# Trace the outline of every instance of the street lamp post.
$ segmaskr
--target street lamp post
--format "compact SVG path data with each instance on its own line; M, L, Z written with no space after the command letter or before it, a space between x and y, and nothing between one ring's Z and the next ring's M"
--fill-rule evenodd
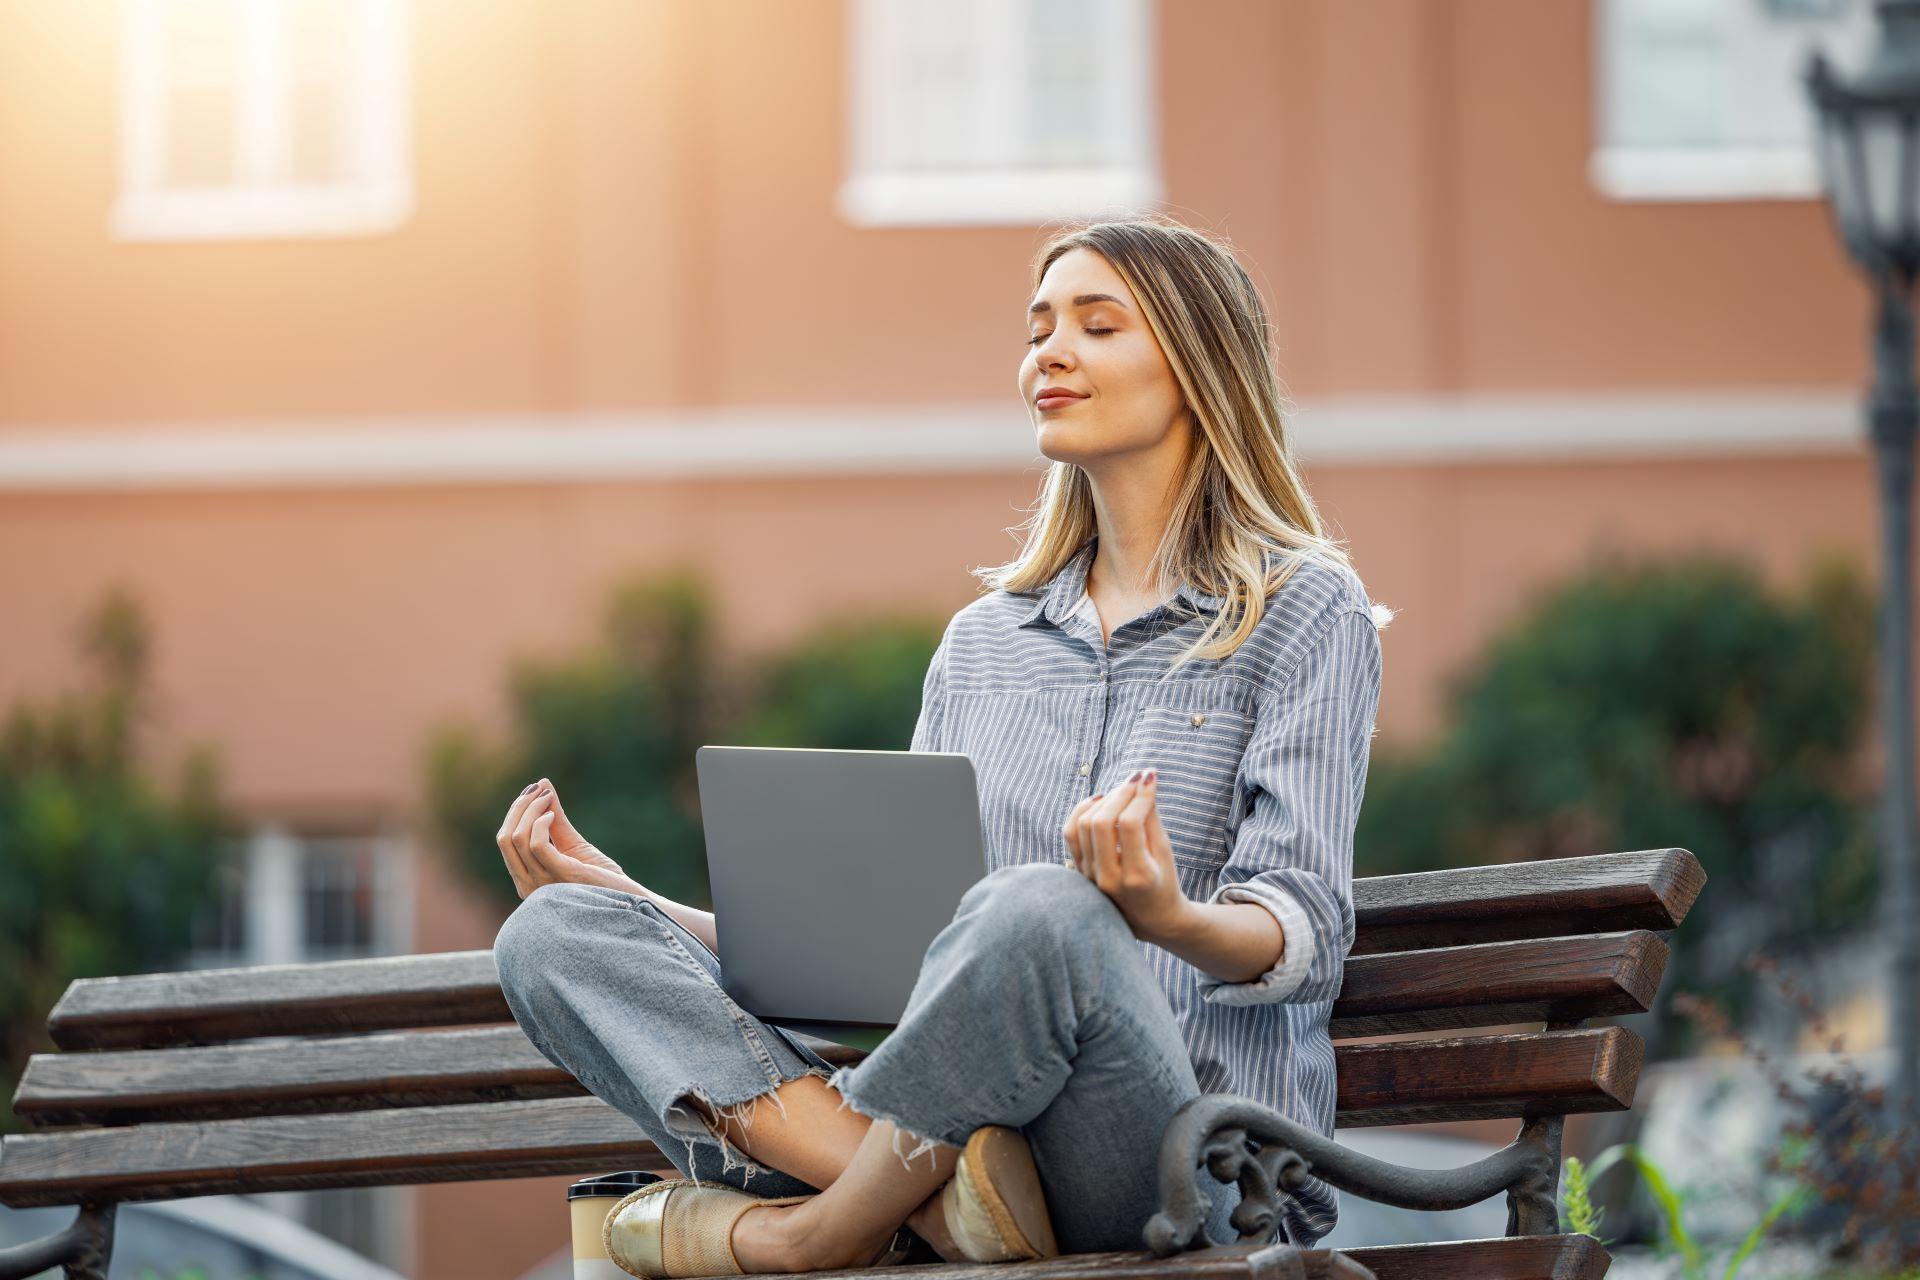
M1821 164L1838 231L1874 289L1877 304L1874 331L1875 373L1868 415L1881 492L1883 583L1880 702L1886 751L1882 853L1884 922L1893 953L1888 1019L1895 1061L1888 1101L1896 1117L1920 1099L1920 923L1915 920L1920 876L1916 850L1911 567L1914 446L1920 403L1915 381L1913 290L1920 263L1920 0L1877 0L1881 40L1864 68L1844 78L1816 51L1805 75L1818 116Z

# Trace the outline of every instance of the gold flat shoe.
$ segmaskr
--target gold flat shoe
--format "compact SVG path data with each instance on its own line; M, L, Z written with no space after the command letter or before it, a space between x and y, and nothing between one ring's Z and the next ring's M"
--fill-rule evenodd
M1060 1256L1039 1174L1028 1143L1019 1130L1004 1126L986 1126L971 1133L952 1177L940 1193L945 1226L962 1254L972 1262L996 1262Z
M681 1178L653 1182L626 1195L608 1212L603 1229L603 1245L609 1258L629 1274L654 1280L744 1273L731 1244L732 1230L739 1217L752 1207L790 1205L812 1198L811 1194L765 1199L726 1185ZM897 1232L887 1249L867 1266L892 1266L908 1258L914 1238L905 1228Z

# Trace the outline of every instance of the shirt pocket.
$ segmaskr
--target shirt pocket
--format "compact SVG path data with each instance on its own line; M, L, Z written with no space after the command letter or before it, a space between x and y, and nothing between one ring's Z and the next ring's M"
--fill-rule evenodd
M1129 739L1122 774L1150 767L1157 769L1157 808L1179 865L1216 869L1225 863L1235 800L1235 782L1254 721L1252 713L1223 708L1151 705L1138 709Z

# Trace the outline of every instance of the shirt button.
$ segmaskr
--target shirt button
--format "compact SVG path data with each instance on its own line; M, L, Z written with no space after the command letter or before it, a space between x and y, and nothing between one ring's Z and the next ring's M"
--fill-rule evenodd
M1191 720L1192 725L1197 726L1204 724L1207 718L1205 714L1196 712L1192 715Z
M1090 775L1091 769L1090 763L1084 763L1078 768L1078 772L1082 777Z

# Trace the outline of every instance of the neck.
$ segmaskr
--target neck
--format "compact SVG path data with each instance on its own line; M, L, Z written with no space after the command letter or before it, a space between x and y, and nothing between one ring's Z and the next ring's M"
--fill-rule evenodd
M1088 570L1087 590L1109 591L1125 597L1161 596L1160 586L1148 579L1148 569L1169 525L1179 468L1170 462L1161 464L1150 455L1144 465L1090 476L1098 542L1095 557Z

